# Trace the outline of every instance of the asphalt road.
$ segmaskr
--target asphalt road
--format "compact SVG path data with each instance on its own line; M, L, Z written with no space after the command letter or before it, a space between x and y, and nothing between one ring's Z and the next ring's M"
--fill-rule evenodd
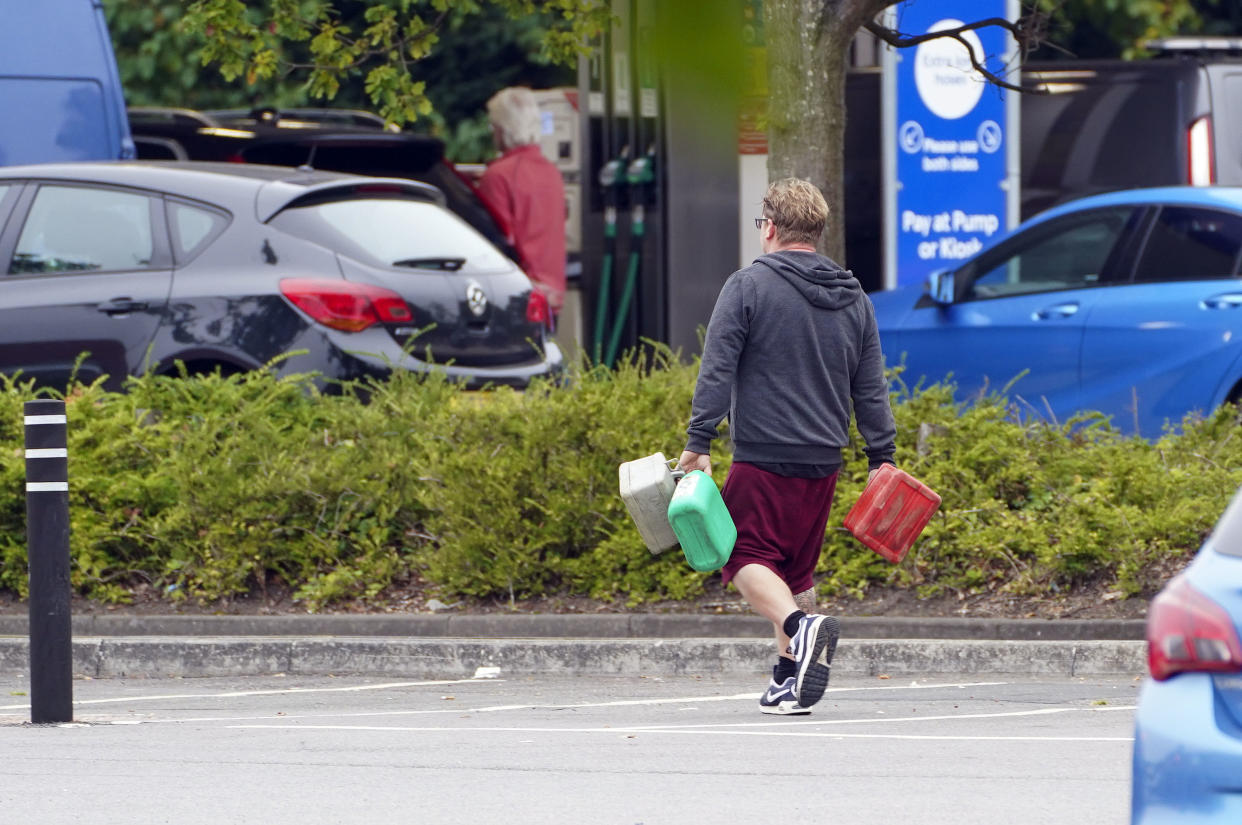
M745 676L663 677L509 677L500 678L429 681L307 677L75 680L75 723L62 726L30 726L25 678L0 676L0 808L5 823L127 823L310 825L317 823L752 823L907 823L921 825L1127 823L1132 722L1139 681L1131 678L1013 677L837 678L811 717L768 717L756 709L761 680Z

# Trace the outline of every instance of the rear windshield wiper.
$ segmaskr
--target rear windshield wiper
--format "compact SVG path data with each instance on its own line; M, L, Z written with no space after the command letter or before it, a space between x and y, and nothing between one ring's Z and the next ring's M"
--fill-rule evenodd
M466 259L450 257L424 257L422 258L410 258L398 260L391 264L395 267L405 267L452 271L457 271L466 263Z

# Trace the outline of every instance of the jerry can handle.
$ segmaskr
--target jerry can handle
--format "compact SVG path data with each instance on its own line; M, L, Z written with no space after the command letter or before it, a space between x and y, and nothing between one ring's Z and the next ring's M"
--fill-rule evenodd
M680 481L686 474L678 465L678 459L670 459L665 462L670 468L671 474L675 483Z

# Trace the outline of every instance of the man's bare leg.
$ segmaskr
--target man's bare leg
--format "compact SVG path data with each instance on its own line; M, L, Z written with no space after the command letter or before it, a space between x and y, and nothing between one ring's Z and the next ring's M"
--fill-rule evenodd
M754 610L772 622L778 655L794 663L793 668L780 662L773 672L774 681L783 672L782 682L793 680L791 692L797 703L795 707L784 712L804 713L821 698L828 685L830 664L838 635L837 621L831 617L815 616L810 618L810 623L801 628L807 632L797 658L789 650L791 641L784 629L784 620L801 608L784 580L774 570L759 564L745 564L733 577L734 584ZM798 596L802 603L813 608L813 592L802 591Z
M790 641L783 628L784 619L801 608L787 585L773 570L761 564L747 564L737 571L732 581L752 609L772 622L778 655L790 659L794 658L787 652ZM800 593L798 597L805 597L808 593Z

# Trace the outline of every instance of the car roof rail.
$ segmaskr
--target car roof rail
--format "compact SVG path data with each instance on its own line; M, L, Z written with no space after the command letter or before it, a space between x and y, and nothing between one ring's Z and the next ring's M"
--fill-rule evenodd
M170 107L129 106L127 112L130 120L150 123L154 122L185 126L208 127L217 127L221 124L208 114L203 112L186 108Z
M260 106L249 109L229 109L207 110L207 114L222 121L241 121L259 123L285 128L319 128L344 127L383 131L400 131L399 127L387 123L383 117L366 110L305 107L285 108Z
M1212 36L1173 36L1144 41L1143 47L1159 55L1169 56L1184 55L1209 56L1232 55L1242 55L1242 37Z
M329 125L348 125L371 128L379 130L393 131L392 125L387 122L382 116L365 110L351 109L305 108L281 109L281 115L297 119L308 120Z

